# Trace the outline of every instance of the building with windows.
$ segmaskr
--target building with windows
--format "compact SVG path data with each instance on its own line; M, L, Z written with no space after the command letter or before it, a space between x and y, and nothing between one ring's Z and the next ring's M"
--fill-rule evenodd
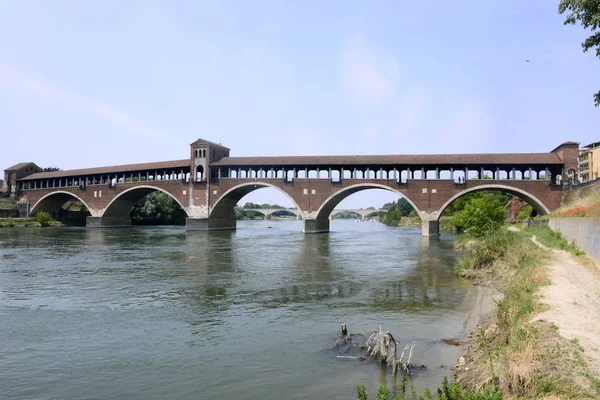
M598 179L600 176L600 142L595 142L584 146L583 146L580 152L578 161L579 177L582 182Z

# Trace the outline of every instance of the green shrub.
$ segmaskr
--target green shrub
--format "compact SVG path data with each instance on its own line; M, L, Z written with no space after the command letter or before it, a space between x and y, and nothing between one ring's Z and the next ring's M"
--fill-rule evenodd
M411 384L411 393L406 394L406 376L403 375L401 382L398 386L390 390L384 386L380 386L376 395L376 400L403 400L407 399L422 400L427 400L436 398L439 400L502 400L503 396L496 385L492 385L477 391L470 391L462 389L458 382L449 383L447 377L444 378L442 385L438 390L438 396L434 398L429 389L425 389L423 395L418 395ZM365 386L361 384L356 387L358 400L368 400Z
M46 212L41 211L36 214L36 220L42 227L49 226L49 223L52 219L50 214Z
M520 221L525 220L529 218L533 211L533 210L532 206L528 205L523 207L517 213L515 218Z
M503 205L498 198L492 194L486 194L485 196L471 199L464 207L461 211L455 213L453 217L453 223L458 231L462 231L470 234L476 237L484 236L499 229L503 224L506 217Z

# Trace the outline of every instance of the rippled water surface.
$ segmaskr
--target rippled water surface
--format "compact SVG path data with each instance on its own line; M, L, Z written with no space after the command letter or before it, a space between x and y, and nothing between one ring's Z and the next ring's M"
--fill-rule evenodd
M0 398L31 399L119 398L124 399L238 399L355 398L354 386L364 382L373 392L378 384L393 381L373 362L338 361L334 347L342 322L353 332L387 328L403 342L416 341L414 361L428 368L412 376L415 387L434 386L450 371L439 364L452 364L458 356L458 349L439 342L442 338L461 334L466 313L475 298L469 284L454 277L451 269L457 255L452 248L452 234L430 239L421 237L418 230L386 227L378 223L333 221L331 234L302 235L300 221L239 221L237 232L184 232L182 228L79 229L0 229Z

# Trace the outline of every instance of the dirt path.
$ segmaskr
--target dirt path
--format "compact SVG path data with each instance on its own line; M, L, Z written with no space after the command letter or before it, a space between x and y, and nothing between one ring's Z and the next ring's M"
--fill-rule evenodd
M593 375L600 378L600 270L592 262L588 264L567 252L548 248L541 244L535 238L531 239L539 246L545 250L554 253L549 269L550 284L542 288L542 303L548 305L549 309L534 317L532 321L545 320L553 323L559 327L559 333L568 340L576 339L584 349L584 356Z

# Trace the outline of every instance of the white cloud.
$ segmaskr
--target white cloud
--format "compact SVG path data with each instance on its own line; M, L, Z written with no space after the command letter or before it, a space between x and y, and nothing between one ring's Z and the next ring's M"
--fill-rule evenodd
M67 91L47 84L5 64L0 63L0 87L20 95L32 96L42 101L65 108L88 114L94 115L124 128L131 133L143 137L155 139L164 139L164 136L159 132L145 126L140 122L121 110L112 106L92 98Z
M350 90L356 96L363 101L377 102L387 97L395 94L398 82L399 68L395 59L376 49L371 45L362 37L358 37L347 41L344 45L342 51L342 81L343 87Z

